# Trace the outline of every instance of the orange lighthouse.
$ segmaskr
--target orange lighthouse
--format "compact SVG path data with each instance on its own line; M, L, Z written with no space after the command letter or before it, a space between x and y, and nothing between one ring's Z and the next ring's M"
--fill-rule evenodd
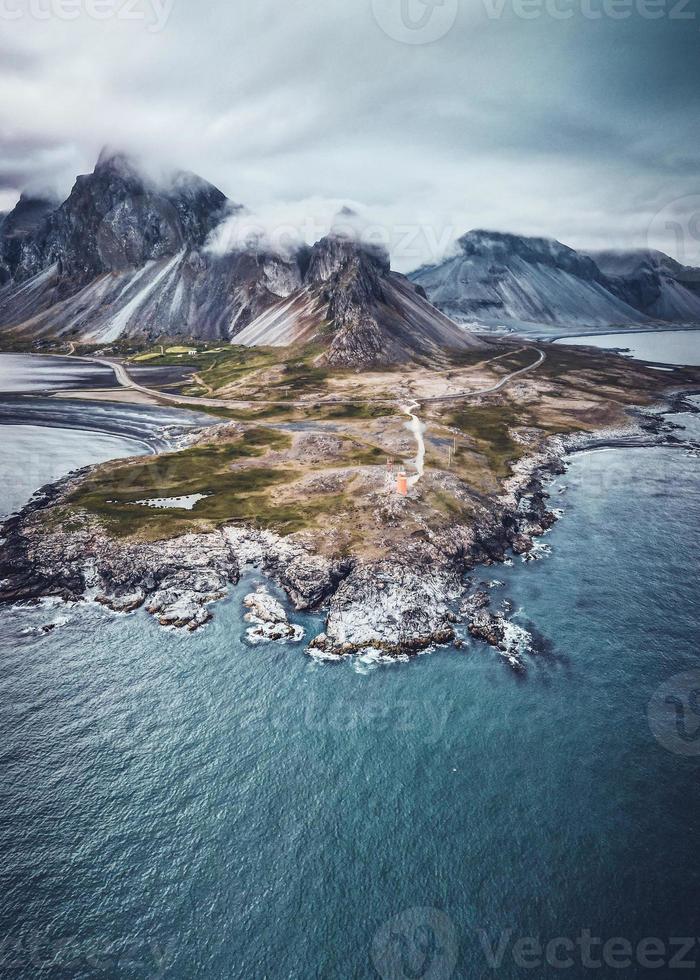
M397 493L403 496L408 496L408 488L407 477L406 472L402 470L397 474L396 491Z

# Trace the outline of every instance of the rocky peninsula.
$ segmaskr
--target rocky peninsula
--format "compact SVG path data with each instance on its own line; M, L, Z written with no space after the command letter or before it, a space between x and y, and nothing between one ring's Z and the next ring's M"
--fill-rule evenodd
M367 651L378 657L404 657L440 644L461 644L465 632L496 647L510 666L521 671L529 645L505 609L491 610L489 592L468 576L474 568L532 555L534 544L558 519L546 490L551 477L564 472L569 452L604 445L653 445L680 441L665 411L696 408L682 400L691 378L661 405L659 377L611 359L621 374L644 374L647 408L638 409L611 384L609 362L605 394L587 395L585 425L581 424L581 378L521 380L507 394L499 391L466 410L425 404L425 472L407 495L397 494L386 469L386 458L410 456L417 429L400 411L386 409L376 417L327 421L307 417L295 422L228 420L202 431L178 452L84 468L39 491L20 513L4 523L0 548L0 601L20 604L51 596L68 601L95 601L121 614L143 609L165 627L195 631L204 625L247 565L254 567L283 590L295 611L324 610L325 627L306 647L315 658L332 660ZM246 617L258 639L300 640L301 634L278 603L266 593L246 596ZM157 507L146 506L157 488ZM445 442L449 448L447 466L442 460Z
M325 631L311 641L309 650L322 659L334 659L369 649L386 656L402 656L455 640L455 623L466 621L470 634L500 649L509 665L521 669L518 641L503 613L490 611L488 593L471 590L465 575L477 566L505 561L510 553L524 556L557 519L549 504L546 483L554 475L564 473L568 451L604 444L658 444L674 438L672 426L660 415L649 415L621 431L601 432L585 438L550 438L544 450L521 459L501 490L470 526L459 522L422 540L411 540L391 559L371 560L357 556L330 557L313 551L311 535L303 532L285 536L269 530L230 526L204 533L188 533L156 542L125 542L110 536L96 516L74 512L68 525L50 519L90 476L92 468L83 469L38 492L22 512L5 523L0 554L1 597L5 602L29 602L52 595L68 601L93 600L115 611L127 613L142 607L163 626L194 630L210 620L216 604L238 580L243 566L253 565L283 588L294 610L327 609ZM293 634L278 603L247 597L257 621L282 626L263 635L284 640ZM390 519L396 520L411 501L390 497Z

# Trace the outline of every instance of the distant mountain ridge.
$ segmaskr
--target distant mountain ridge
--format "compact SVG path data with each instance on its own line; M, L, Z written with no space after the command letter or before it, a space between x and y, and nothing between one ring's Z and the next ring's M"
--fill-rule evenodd
M678 322L700 322L700 269L685 266L659 250L640 250L615 251L611 250L592 253L592 258L603 272L614 291L643 314L655 320Z
M554 240L520 236L474 229L458 240L458 254L436 265L425 266L410 274L411 280L424 288L429 299L456 321L469 324L480 323L490 327L517 327L519 323L557 325L564 330L645 324L653 320L700 323L700 290L692 288L700 282L700 271L685 268L663 253L619 253L583 254ZM632 260L633 255L646 256L644 260Z
M328 346L326 363L349 365L396 363L418 356L480 345L477 337L466 334L426 300L420 289L390 270L388 255L339 235L329 235L311 248L304 245L288 257L260 248L239 247L222 254L208 247L209 236L224 220L244 209L228 200L220 190L194 174L177 173L164 186L147 179L126 155L103 151L92 174L78 177L68 198L62 204L23 197L0 227L0 327L31 336L63 336L108 344L123 336L173 336L231 340L250 344L291 343L312 339L323 332Z

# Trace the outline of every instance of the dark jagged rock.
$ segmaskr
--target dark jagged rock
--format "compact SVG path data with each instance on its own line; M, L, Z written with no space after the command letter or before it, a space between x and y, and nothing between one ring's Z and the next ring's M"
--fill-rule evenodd
M228 339L265 308L301 285L302 267L294 256L290 259L252 249L236 249L220 255L208 249L208 238L223 219L240 210L220 190L194 174L179 172L163 184L146 177L126 155L103 151L93 173L78 177L68 199L60 205L22 200L4 221L0 237L0 325L35 334L46 333L109 341L123 335L156 336L165 334Z
M470 618L468 629L471 636L484 642L497 649L502 657L511 668L518 673L524 672L525 666L523 655L531 651L531 636L522 628L512 623L500 612L493 613L486 609L482 609L473 613Z
M311 648L328 657L337 657L359 652L372 651L379 655L393 656L418 652L430 646L447 643L454 639L453 616L448 605L450 598L455 598L459 590L458 579L450 566L417 569L405 563L358 563L331 598L325 632L311 643Z
M321 339L326 347L318 362L339 367L379 366L405 363L419 359L434 361L443 357L446 351L460 351L481 346L483 342L474 335L460 329L425 299L422 293L405 277L391 271L387 254L383 249L366 245L346 236L331 234L314 245L308 256L308 263L301 288L253 321L236 336L236 342L251 345L283 345Z
M200 247L223 215L226 199L221 191L194 175L181 173L176 176L169 188L161 189L143 176L127 156L103 151L92 174L79 176L67 200L59 206L46 212L32 227L32 247L20 262L10 267L13 279L20 283L56 263L58 272L57 297L64 297L87 285L97 276L142 267L146 262L174 256L182 248ZM16 208L8 220L16 219Z
M354 272L359 271L365 279L369 276L375 277L388 274L390 270L389 254L382 247L359 243L346 236L332 234L323 238L310 249L305 281L309 284L326 284L341 277L351 278ZM378 288L375 281L371 286L372 293Z
M23 193L14 209L3 216L0 226L0 285L3 285L19 273L18 281L21 281L21 270L26 267L33 267L37 260L34 242L34 238L44 221L58 207L55 200Z
M490 603L490 597L488 593L481 589L479 589L467 597L464 601L461 608L463 612L471 614L488 607Z
M352 569L352 561L344 558L334 560L315 554L291 538L283 538L271 531L258 531L251 528L226 528L226 536L240 563L249 563L259 567L282 586L297 610L306 610L316 608L330 596Z
M432 306L407 278L391 271L388 255L383 249L329 236L313 246L307 278L308 283L323 282L323 297L328 300L327 319L333 323L333 334L323 360L330 365L345 366L374 365L400 363L419 357L439 356L446 350L462 350L480 345L478 340L462 331Z

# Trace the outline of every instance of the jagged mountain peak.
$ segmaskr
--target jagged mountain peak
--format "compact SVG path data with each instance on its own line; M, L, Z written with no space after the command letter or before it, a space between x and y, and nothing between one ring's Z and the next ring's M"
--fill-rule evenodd
M27 234L34 231L43 218L58 207L60 202L46 192L36 192L27 190L22 192L16 205L6 216L4 234L8 235Z
M59 271L58 294L64 297L87 285L98 275L142 267L144 263L170 257L183 250L200 248L221 217L227 202L225 195L212 185L195 175L179 173L169 187L159 187L148 177L143 175L134 160L125 153L104 148L92 173L77 178L69 196L36 231L31 250L25 251L14 270L15 278L25 279L57 263Z
M0 225L0 283L4 283L11 279L26 264L31 268L37 259L32 246L35 238L49 217L58 206L58 202L47 194L30 191L23 191L14 209L6 214Z
M184 198L194 199L202 195L214 194L220 197L221 202L227 201L230 208L240 209L241 205L228 201L225 194L213 184L194 172L183 170L178 170L173 174L171 182L172 192Z
M362 242L350 235L337 232L331 232L311 247L305 280L312 283L325 282L351 268L364 269L369 273L371 269L380 274L388 273L390 269L389 253L381 246Z
M38 204L51 205L56 208L60 203L59 198L49 190L26 189L22 190L15 209L20 206L26 206L32 204Z
M181 169L156 176L148 171L136 158L127 152L106 145L101 151L92 174L81 175L77 180L84 184L94 184L98 182L112 183L118 191L125 193L147 193L162 196L172 201L181 201L195 204L208 201L217 208L222 208L226 204L230 207L237 208L220 189L196 173Z
M93 173L98 175L105 174L111 174L123 177L142 178L141 169L134 157L125 151L105 144L101 150L95 165Z
M348 219L357 219L359 216L357 211L353 208L347 205L343 205L336 214L334 220L334 226L339 220Z
M64 334L109 341L124 334L155 336L161 334L229 338L263 309L301 286L303 271L295 256L288 261L273 255L254 255L244 248L217 255L204 248L213 231L230 212L239 209L217 187L195 174L181 170L166 176L151 176L125 153L103 150L92 173L78 176L67 200L44 216L18 244L8 234L9 215L0 229L0 325L33 333Z
M441 359L446 351L459 351L483 345L481 339L464 331L428 302L422 291L405 277L391 271L386 249L360 242L349 236L331 233L312 246L302 288L266 310L233 339L238 343L254 346L285 346L313 341L324 343L318 362L339 368L395 365L415 361L431 362Z

